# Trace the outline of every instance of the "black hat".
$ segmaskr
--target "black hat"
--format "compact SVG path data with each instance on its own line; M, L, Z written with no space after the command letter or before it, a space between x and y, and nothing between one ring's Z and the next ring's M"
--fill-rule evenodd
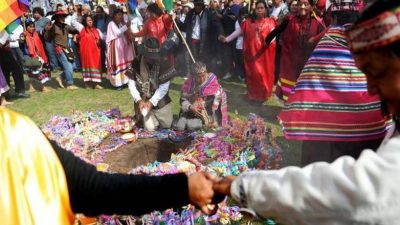
M194 0L193 3L195 5L205 5L205 4L204 0Z
M159 58L160 56L160 47L161 49L160 43L157 38L149 38L145 40L143 47L141 51L142 55L147 58Z

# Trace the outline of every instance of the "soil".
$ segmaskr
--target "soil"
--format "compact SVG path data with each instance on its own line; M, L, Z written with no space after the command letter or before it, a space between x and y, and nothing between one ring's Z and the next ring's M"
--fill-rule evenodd
M167 139L162 140L153 138L149 138L147 139L139 139L136 141L123 146L113 151L106 154L104 162L109 165L108 171L112 172L123 173L128 173L131 169L144 164L150 163L156 161L165 162L169 161L172 153L177 153L180 149L184 149L190 144L190 140L178 143L174 143Z

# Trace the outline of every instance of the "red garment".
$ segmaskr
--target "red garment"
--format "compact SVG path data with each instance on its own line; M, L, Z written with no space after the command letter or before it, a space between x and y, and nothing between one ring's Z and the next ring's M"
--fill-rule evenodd
M27 31L25 33L27 46L28 52L30 57L34 58L38 57L38 56L42 58L44 62L44 64L48 64L48 60L44 50L43 45L37 32L35 31L33 34Z
M298 78L304 66L323 34L324 28L321 20L319 23L318 20L313 17L307 18L303 18L296 16L289 18L289 22L285 30L281 36L280 42L282 46L280 62L280 72L278 86L276 92L277 96L286 101Z
M173 22L169 15L165 14L155 19L151 19L146 20L145 24L143 29L136 34L139 36L146 36L146 38L156 38L159 40L160 44L163 44L167 38L168 34L170 33L173 28Z
M244 63L247 81L247 94L249 99L254 100L263 101L270 97L272 93L274 78L274 70L275 52L276 46L275 41L271 43L268 48L265 48L264 41L268 35L276 26L276 20L269 18L263 18L255 21L247 20L241 24L241 28L243 35L243 49Z
M96 82L101 82L101 62L100 39L100 35L98 30L95 28L84 27L81 31L79 35L80 43L80 55L82 68L82 72L85 83L89 81Z

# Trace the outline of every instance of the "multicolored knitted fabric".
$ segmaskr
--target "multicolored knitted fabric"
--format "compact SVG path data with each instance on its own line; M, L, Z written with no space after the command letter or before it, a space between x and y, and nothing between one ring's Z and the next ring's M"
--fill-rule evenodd
M335 141L353 141L372 140L384 137L386 133L387 119L381 113L381 104L378 96L370 96L367 92L367 81L366 77L356 66L349 49L345 35L345 28L337 26L331 27L319 43L304 68L291 95L285 105L284 109L278 117L283 125L284 134L287 139L302 140Z

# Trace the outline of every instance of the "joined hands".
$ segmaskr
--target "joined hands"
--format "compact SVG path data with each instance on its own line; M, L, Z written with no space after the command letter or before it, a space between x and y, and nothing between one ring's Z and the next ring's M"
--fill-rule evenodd
M235 180L235 176L230 176L223 178L219 178L206 172L198 172L188 176L188 180L189 196L190 202L201 210L204 214L209 215L215 214L218 209L218 203L222 202L225 198L225 196L230 195L230 190L232 182Z

